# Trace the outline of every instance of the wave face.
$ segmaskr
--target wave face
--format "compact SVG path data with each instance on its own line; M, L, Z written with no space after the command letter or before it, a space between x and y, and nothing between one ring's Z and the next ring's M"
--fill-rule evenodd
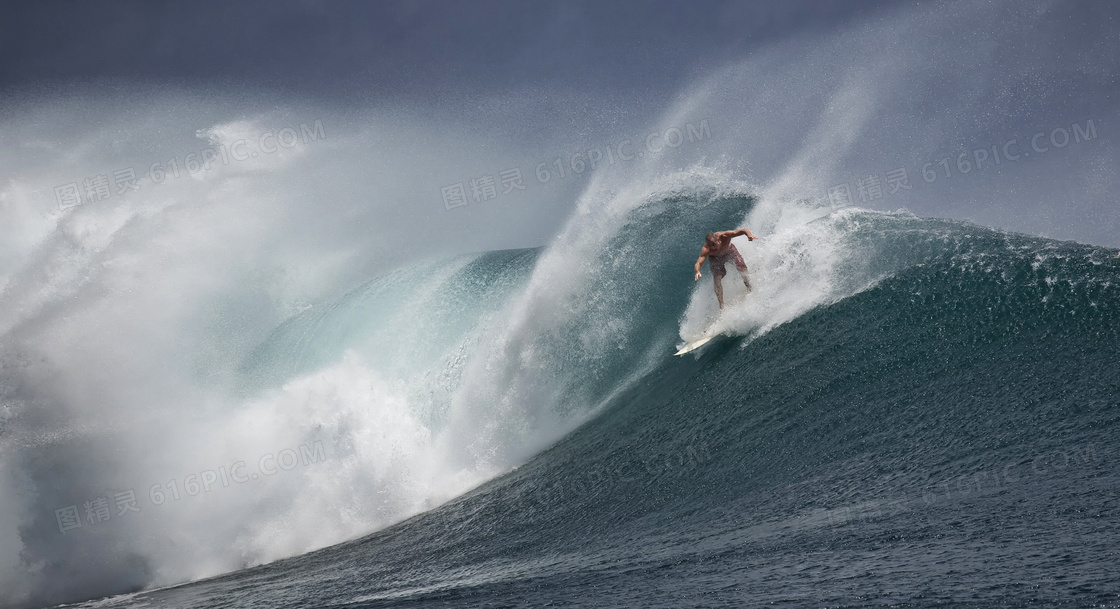
M1117 281L1116 251L987 230L957 222L820 204L834 186L904 168L912 188L866 203L1109 244L1116 233L1112 88L1120 59L1104 8L1005 0L896 7L867 20L775 41L680 86L669 106L557 88L478 92L477 103L433 98L431 108L382 104L374 91L363 109L253 93L83 86L4 102L0 223L0 606L35 607L129 592L98 606L298 606L469 605L699 606L920 604L966 606L1116 604L1107 556L1115 544ZM756 289L748 298L729 274L729 308L713 323L727 336L688 358L668 355L711 323L716 307L709 277L689 282L703 233L745 224L764 239L741 243ZM522 166L526 192L446 211L440 187ZM562 153L627 142L634 157L541 184L531 168ZM137 191L62 210L55 188L130 167L142 175ZM235 162L189 167L186 159L290 129L301 141ZM1014 140L1024 159L968 170L951 160ZM1026 158L1032 136L1072 132L1075 141Z
M116 235L98 250L83 249L78 265L99 269L59 305L47 284L58 278L15 273L10 283L8 316L4 360L3 474L9 489L4 516L18 522L4 558L18 568L4 585L13 604L43 605L176 583L259 565L358 537L433 508L522 463L588 420L614 396L650 371L677 340L679 316L693 294L686 278L697 234L736 222L755 202L738 186L714 186L703 171L668 177L642 192L628 192L578 220L549 249L509 250L414 263L371 281L329 303L295 314L251 345L243 347L261 279L243 276L244 290L223 290L183 307L170 302L196 297L193 284L168 275L166 265L148 267L138 243ZM69 273L74 247L63 240L41 254ZM116 229L159 235L167 226L133 218ZM115 294L145 284L140 303ZM71 368L68 357L95 353L100 357Z
M527 463L449 503L357 541L203 582L100 602L95 606L492 606L741 606L774 603L844 606L904 603L908 606L1089 606L1115 598L1112 550L1120 540L1113 511L1120 494L1112 448L1119 434L1120 260L1100 248L994 231L959 222L847 209L822 209L740 248L755 271L756 292L728 310L725 337L693 356L671 357L671 348L709 301L710 285L683 288L697 229L742 212L751 199L703 192L652 197L623 213L622 226L575 277L560 277L548 261L557 251L494 252L441 267L452 278L418 300L447 306L427 318L440 345L418 342L380 363L415 371L455 350L445 346L475 341L493 375L513 379L498 354L529 364L521 373L544 385L538 401L597 414ZM409 323L378 316L378 301L409 280L392 275L353 293L325 314L304 315L279 329L245 365L292 374L321 365L360 335L377 345ZM506 306L530 308L543 329L529 338L507 321L471 338L472 319L503 293L515 294ZM469 388L476 361L435 367ZM531 291L573 295L577 283L583 297L538 303ZM454 395L431 416L453 420L459 406ZM477 442L452 453L480 459ZM531 364L550 361L550 379ZM434 392L445 381L427 379Z

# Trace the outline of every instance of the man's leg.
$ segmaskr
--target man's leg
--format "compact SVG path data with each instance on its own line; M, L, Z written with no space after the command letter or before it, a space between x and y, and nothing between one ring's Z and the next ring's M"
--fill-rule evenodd
M748 293L752 291L752 287L750 283L747 266L741 255L737 249L733 249L733 258L737 269L743 281Z
M713 274L713 282L715 291L719 305L719 308L722 310L724 304L723 299L722 280L722 276L717 274Z

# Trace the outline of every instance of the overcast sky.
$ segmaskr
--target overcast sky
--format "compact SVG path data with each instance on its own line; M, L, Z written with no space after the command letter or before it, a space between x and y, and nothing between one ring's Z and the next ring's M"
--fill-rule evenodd
M1025 203L1029 211L980 206L959 191L904 204L920 213L955 217L1032 233L1099 243L1120 242L1120 222L1108 207L1116 145L1110 134L1120 88L1110 66L1115 66L1120 4L1109 0L1074 2L906 2L887 0L646 1L578 2L432 1L388 2L264 0L187 2L44 0L0 4L0 101L83 99L92 90L121 105L116 120L145 106L129 104L135 88L168 85L205 96L208 90L237 111L209 112L199 105L195 115L159 137L182 137L254 109L309 107L300 120L332 115L331 126L350 111L411 113L410 133L431 125L441 134L460 128L458 136L477 155L503 146L530 166L570 147L595 146L646 130L713 76L781 47L790 57L821 42L836 34L858 44L862 31L888 36L900 14L923 13L934 21L986 5L1009 14L989 24L989 31L953 31L925 43L930 52L907 69L914 73L943 71L944 89L932 85L889 108L903 122L908 111L923 121L984 87L982 82L956 87L969 78L980 81L1003 77L1006 91L989 90L991 105L966 107L969 114L943 131L945 143L920 142L910 151L907 138L883 145L920 166L952 146L1031 135L1027 131L1095 120L1100 142L1064 156L1049 155L1044 171L1072 164L1093 200L1070 215L1068 203ZM559 202L533 217L526 241L541 244L565 216L582 183L574 180L549 195ZM477 172L442 159L419 197L439 198L428 192ZM1018 183L1038 201L1086 198L1053 180L1045 184ZM800 98L792 93L799 70L794 59L774 91L792 106L819 92L800 84ZM986 65L936 62L967 44ZM890 61L906 63L891 47L869 47L868 68ZM740 74L732 99L749 94L754 82ZM819 65L806 67L806 79L831 76ZM745 105L729 110L737 117L750 117L759 108ZM856 150L873 170L887 162ZM861 69L850 61L834 71ZM522 231L526 217L510 224Z
M254 84L328 98L350 95L419 95L563 83L572 89L607 88L615 92L662 92L668 96L688 76L745 54L758 45L805 29L832 29L845 20L870 19L894 2L887 0L834 1L826 0L660 2L656 1L593 2L433 1L388 2L263 0L186 2L42 0L4 3L0 25L0 84L7 88L34 82L118 78L170 83Z

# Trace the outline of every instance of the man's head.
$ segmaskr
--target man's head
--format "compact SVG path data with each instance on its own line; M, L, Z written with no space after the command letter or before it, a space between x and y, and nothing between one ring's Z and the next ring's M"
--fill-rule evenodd
M710 248L714 248L718 246L719 242L715 232L711 232L706 235L705 240L705 245Z

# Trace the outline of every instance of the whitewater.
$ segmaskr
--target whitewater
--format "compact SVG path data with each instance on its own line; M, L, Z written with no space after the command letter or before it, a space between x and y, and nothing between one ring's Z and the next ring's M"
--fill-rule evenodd
M1043 92L1009 114L1008 91L1032 90L1051 67L1037 40L992 47L974 32L1045 26L1044 12L1023 11L1009 26L1003 4L945 3L936 10L900 10L878 23L782 43L692 82L653 124L619 125L602 143L632 138L644 155L542 188L532 182L537 146L491 137L479 115L437 124L406 108L370 108L355 115L300 102L247 112L239 99L173 89L144 90L130 103L99 90L52 102L38 97L8 106L0 159L9 170L0 190L0 607L147 607L854 606L1057 607L1120 606L1115 569L1120 338L1120 260L1113 249L1024 233L1030 218L1013 217L997 227L957 218L989 217L1037 192L1023 185L1056 177L1109 193L1108 121L1053 103L1063 95ZM721 337L692 355L671 355L717 318L710 274L693 284L692 268L706 232L742 226L762 238L735 241L750 268L753 293L727 280L729 306L716 321ZM920 168L943 155L1059 130L1087 135L1032 159L932 182ZM448 209L439 200L441 185L523 162L532 189L511 203ZM130 166L141 167L136 187L91 205L57 205L60 185ZM905 166L911 188L863 204L829 195L837 183ZM705 122L712 137L654 149L632 134L664 133ZM168 163L188 151L239 149L245 154L195 171ZM1120 55L1095 47L1085 52L1109 72ZM144 148L169 128L176 125L172 150ZM931 103L948 88L953 104Z

